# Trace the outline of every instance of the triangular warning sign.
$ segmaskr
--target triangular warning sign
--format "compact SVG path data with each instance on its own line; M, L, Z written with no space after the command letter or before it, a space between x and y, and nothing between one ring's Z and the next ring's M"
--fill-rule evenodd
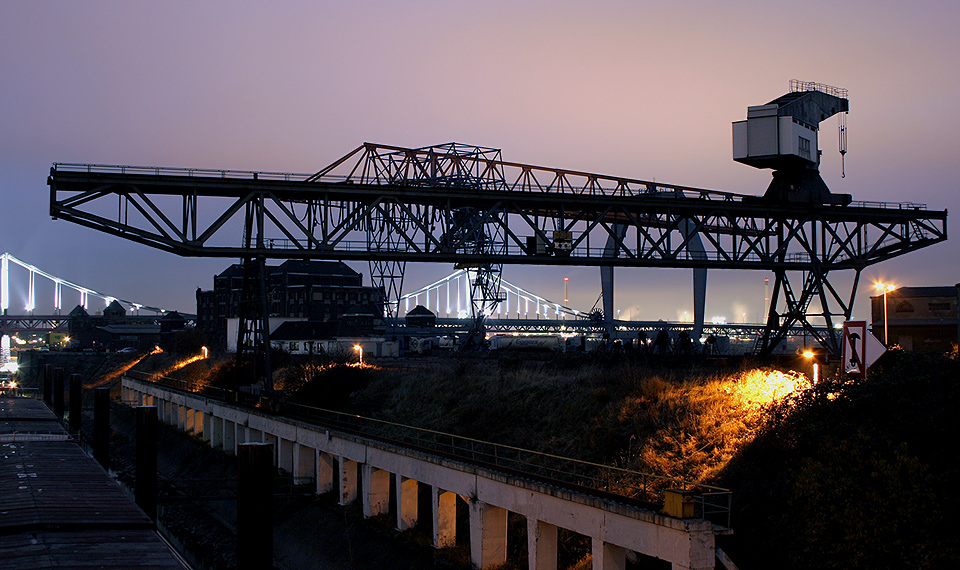
M842 350L841 354L844 371L850 375L863 378L866 374L867 369L886 351L886 347L867 329L865 321L846 321L843 326Z

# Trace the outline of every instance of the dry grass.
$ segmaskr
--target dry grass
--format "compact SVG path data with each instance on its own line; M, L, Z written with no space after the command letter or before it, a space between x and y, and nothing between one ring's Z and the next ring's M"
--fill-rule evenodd
M771 370L751 370L722 373L687 370L665 372L627 366L606 367L592 364L566 370L544 363L505 363L488 360L441 360L430 370L380 371L365 389L351 397L346 404L347 411L505 444L701 482L710 482L738 450L751 440L768 418L774 406L810 385L802 375Z

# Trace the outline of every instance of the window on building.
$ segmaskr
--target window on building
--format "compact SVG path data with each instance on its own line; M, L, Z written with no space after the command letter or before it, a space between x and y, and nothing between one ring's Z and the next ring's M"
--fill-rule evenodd
M927 305L930 311L949 311L951 307L949 302L931 302Z
M900 313L910 313L914 312L914 307L908 301L903 301L896 305L895 312Z
M289 348L290 352L295 352L299 350L299 343L297 342L290 342L289 344Z
M807 159L811 159L811 147L810 140L803 137L799 137L798 154L802 157Z

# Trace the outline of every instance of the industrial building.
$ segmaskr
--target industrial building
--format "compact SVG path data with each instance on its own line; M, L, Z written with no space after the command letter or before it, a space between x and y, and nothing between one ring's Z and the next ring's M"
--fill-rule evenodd
M934 287L904 287L888 290L885 295L881 293L871 297L872 330L874 335L881 340L887 339L887 345L898 345L905 350L917 352L950 352L958 342L958 299L960 295L960 283L956 286ZM884 309L884 299L886 299L886 315Z
M384 301L382 289L362 285L362 275L342 262L288 260L277 266L265 266L265 278L268 312L271 320L295 319L316 322L334 322L349 314L358 305L368 306L372 304L378 307L381 315ZM228 319L239 319L241 296L243 289L243 267L235 263L215 277L213 291L197 290L197 328L206 334L211 343L223 348L228 347Z

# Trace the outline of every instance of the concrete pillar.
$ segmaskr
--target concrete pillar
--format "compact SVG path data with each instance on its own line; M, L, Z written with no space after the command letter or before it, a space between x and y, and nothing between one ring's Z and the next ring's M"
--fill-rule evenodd
M185 433L190 434L196 434L196 410L192 409L193 408L184 407L184 429Z
M235 436L237 444L252 442L250 443L262 443L261 439L252 440L250 436L253 430L244 425L234 422L235 426Z
M234 421L224 420L223 441L223 449L227 452L236 455L237 438L236 433L237 427Z
M438 548L447 548L454 547L456 543L456 505L457 495L452 492L445 491L436 487L431 487L431 491L433 514L433 547Z
M532 518L527 518L528 554L529 570L557 570L558 558L558 527Z
M315 477L315 460L316 450L298 443L294 445L294 452L293 457L294 461L293 476L297 479L302 480Z
M357 488L357 462L342 457L338 457L338 463L339 471L338 475L339 485L339 504L343 506L350 504L356 499L358 489Z
M294 442L283 438L278 438L279 442L278 451L278 464L280 468L295 476L294 463Z
M593 570L625 570L626 566L626 552L624 548L605 542L602 539L592 538L592 547Z
M205 412L199 413L199 430L203 441L209 443L211 440L211 436L210 431L212 427L212 414Z
M363 516L367 518L388 512L390 495L390 472L375 468L368 464L363 464L362 469L363 483L361 486L363 490Z
M209 435L210 435L210 444L213 449L224 449L223 435L224 425L224 419L215 416L211 416Z
M175 419L177 428L181 431L186 432L186 412L187 410L185 406L179 404L175 404L176 408L176 415Z
M280 464L279 460L280 448L280 438L277 436L266 432L262 432L262 440L264 443L268 443L274 446L274 466L278 468Z
M502 564L506 561L507 547L507 520L508 510L474 500L470 500L470 517L471 561L473 565L481 570Z
M321 494L329 492L334 489L335 476L334 463L334 457L327 453L317 450L315 456L316 493Z
M404 477L398 474L396 476L397 502L395 510L396 516L396 528L401 531L415 527L418 519L418 481Z

